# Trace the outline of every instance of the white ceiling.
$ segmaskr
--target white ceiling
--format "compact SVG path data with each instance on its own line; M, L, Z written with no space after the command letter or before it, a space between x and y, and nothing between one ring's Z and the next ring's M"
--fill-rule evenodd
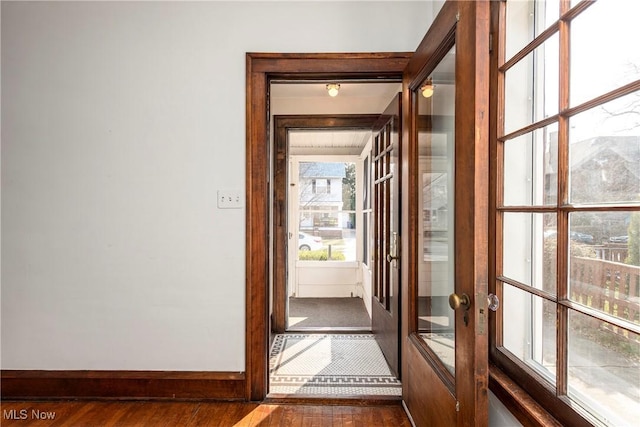
M358 83L338 82L340 85L339 95L333 98L337 102L344 102L355 99L366 98L375 103L388 103L392 96L401 90L401 83ZM326 84L334 82L323 82L321 83L274 83L271 87L271 98L274 100L285 98L307 98L332 99L327 95Z
M344 155L360 155L363 149L370 139L372 134L370 130L319 131L293 130L289 132L289 151L291 155L315 155L319 154Z
M273 115L284 114L326 115L331 114L379 114L383 112L396 94L401 91L401 82L389 83L358 83L340 82L340 90L337 97L329 97L325 85L330 82L321 83L272 83L271 88L271 111ZM289 135L289 146L291 155L359 155L371 137L371 132L363 130L335 131L291 131Z

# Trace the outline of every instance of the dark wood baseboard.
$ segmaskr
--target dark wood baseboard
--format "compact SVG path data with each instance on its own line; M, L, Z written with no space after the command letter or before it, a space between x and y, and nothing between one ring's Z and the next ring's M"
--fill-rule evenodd
M0 395L3 400L36 399L149 399L171 400L175 399L222 400L245 400L245 374L233 372L131 371L60 371L24 370L1 370L1 380Z

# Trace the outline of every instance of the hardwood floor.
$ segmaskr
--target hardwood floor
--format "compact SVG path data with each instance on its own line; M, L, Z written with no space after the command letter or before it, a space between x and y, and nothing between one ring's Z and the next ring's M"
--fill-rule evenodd
M230 426L258 426L262 427L283 426L307 426L311 427L336 426L344 427L349 426L410 427L411 425L401 405L377 406L342 406L299 404L263 404L236 402L168 402L146 401L123 402L119 401L68 401L24 402L3 401L1 405L2 417L0 424L4 427L19 426L118 426L122 427L135 426Z

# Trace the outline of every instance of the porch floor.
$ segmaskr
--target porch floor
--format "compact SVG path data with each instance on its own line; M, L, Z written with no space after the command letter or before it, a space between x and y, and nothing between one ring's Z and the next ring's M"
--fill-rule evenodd
M345 329L370 330L371 326L371 320L362 299L357 297L335 298L305 298L289 297L289 315L288 330L302 330L315 329L319 330L336 329Z

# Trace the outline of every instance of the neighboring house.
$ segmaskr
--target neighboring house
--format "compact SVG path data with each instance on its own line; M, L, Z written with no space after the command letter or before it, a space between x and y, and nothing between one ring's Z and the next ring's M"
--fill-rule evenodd
M571 180L570 195L571 203L578 204L608 203L626 201L629 194L634 194L637 201L640 197L640 136L600 136L573 143L570 147ZM576 227L572 229L593 235L598 243L612 236L626 235L629 222L629 212L609 212L598 214L598 223L586 226L581 230ZM546 193L549 201L554 203L557 195L557 177L555 153L557 152L557 138L555 134L550 137L549 163L546 168L548 172L545 181Z
M640 136L607 136L588 139L571 145L570 153L572 173L572 186L571 199L575 203L612 202L626 200L629 194L635 194L636 198L640 197Z
M343 193L342 182L346 175L344 163L312 162L300 162L299 181L300 229L331 228L344 227L348 225L343 222L348 221L348 215L340 213L343 208Z
M640 199L640 136L600 136L573 143L570 148L571 176L571 192L570 196L573 203L591 203L598 202L602 203L622 200L626 194L636 194ZM548 197L555 200L557 193L557 173L556 168L557 134L550 135L549 162L545 168L547 173L545 185Z
M448 198L447 189L447 174L443 173L430 173L423 176L423 222L425 231L446 231L448 228L448 207L450 202Z

